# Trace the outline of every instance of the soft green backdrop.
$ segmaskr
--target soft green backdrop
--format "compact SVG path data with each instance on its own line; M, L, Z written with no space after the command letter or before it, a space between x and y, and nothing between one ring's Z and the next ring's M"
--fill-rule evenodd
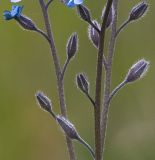
M64 137L53 119L47 114L39 109L36 104L34 95L37 90L43 90L52 100L54 112L59 113L59 109L56 88L54 70L48 46L44 39L35 33L24 31L13 21L5 22L1 16L0 20L0 101L0 160L67 160L68 158ZM124 77L129 67L137 60L144 57L151 62L151 66L147 75L144 79L126 87L114 98L110 110L109 121L106 144L105 156L105 160L150 160L155 159L155 0L149 0L150 9L146 17L136 23L130 24L121 34L117 42L113 71L113 87L117 85ZM66 59L65 46L67 39L72 32L77 31L79 36L79 51L77 56L71 63L68 69L65 79L66 98L69 118L75 125L81 136L93 146L94 142L93 137L94 133L93 128L93 110L90 103L77 89L75 83L75 75L81 71L87 73L91 86L91 94L93 95L95 76L95 70L96 50L91 44L87 37L87 25L79 19L74 9L69 9L65 7L58 0L50 8L55 39L62 65ZM40 28L43 28L42 14L37 0L23 0L24 10L24 14L32 18ZM100 20L101 11L105 3L105 0L85 0L85 4L90 8L94 19ZM120 0L119 9L119 24L125 20L131 7L139 1L137 0ZM76 150L78 156L78 160L91 160L90 156L85 148L76 142L74 142ZM3 10L12 8L9 1L1 1L0 8L1 15Z

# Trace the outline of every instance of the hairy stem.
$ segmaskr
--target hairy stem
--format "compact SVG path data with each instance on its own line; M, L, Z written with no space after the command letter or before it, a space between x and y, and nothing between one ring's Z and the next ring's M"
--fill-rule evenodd
M90 93L85 93L87 97L90 101L95 108L95 103L93 99L89 94Z
M93 150L90 145L86 142L80 137L79 136L78 141L84 145L88 150L91 154L91 155L93 158L95 160L95 154Z
M64 76L67 69L67 67L70 61L67 57L67 60L66 60L62 70L61 79L64 79Z
M113 90L109 96L109 98L108 102L110 102L115 95L116 95L119 90L123 88L126 84L126 81L121 82L114 90Z
M46 9L48 9L48 8L53 1L54 0L49 0L46 5Z
M49 19L49 17L44 0L39 0L40 4L43 14L45 25L48 37L49 37L50 43L49 42L50 46L52 59L54 63L57 80L57 83L59 98L61 112L64 117L67 117L67 112L65 100L64 89L64 85L62 80L61 79L61 69L58 57L57 52L55 45L52 31L51 26ZM66 136L66 140L69 153L70 157L70 160L76 160L76 158L73 146L71 139Z
M101 160L102 158L102 150L101 133L100 123L101 107L101 99L102 77L102 65L104 54L103 55L104 50L105 34L106 28L106 24L107 20L111 7L113 0L108 0L104 16L103 21L101 28L100 36L100 40L98 54L97 63L97 67L96 84L95 101L94 115L95 123L95 159L97 160Z
M104 100L102 109L101 114L101 131L102 147L102 153L103 153L105 146L106 131L108 118L109 103L108 99L109 100L110 91L111 85L111 78L112 66L112 62L114 54L114 51L116 39L115 34L116 36L117 20L117 10L118 0L113 0L114 14L113 20L112 22L112 26L111 37L109 47L109 51L107 60L107 64L105 72L105 76L104 89L104 97L103 101Z
M41 35L50 43L49 37L48 37L46 33L45 33L40 29L37 28L35 31Z
M116 36L115 34L116 38L120 32L130 23L130 20L129 19L127 20L120 26L116 32Z

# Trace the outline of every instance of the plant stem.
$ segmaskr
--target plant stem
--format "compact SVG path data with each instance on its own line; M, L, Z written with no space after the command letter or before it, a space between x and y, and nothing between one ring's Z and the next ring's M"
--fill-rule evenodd
M89 23L98 33L99 35L100 33L100 31L91 20Z
M108 99L109 103L115 95L116 95L119 90L123 88L126 84L126 81L124 81L120 83L111 93L109 97L109 101Z
M101 28L100 37L99 48L98 52L97 65L96 85L95 100L94 116L95 122L95 159L97 160L101 160L102 158L102 148L100 124L101 108L101 99L102 77L102 65L104 54L103 56L104 49L105 35L106 27L106 23L112 4L113 0L107 0L107 4L104 16L103 21Z
M67 60L66 60L62 70L61 77L62 81L64 78L64 76L68 65L70 61L71 60L67 58Z
M95 156L94 152L89 144L86 142L80 137L78 139L79 143L80 142L86 147L91 154L94 160L95 160Z
M50 41L46 33L45 33L40 29L37 28L35 31L40 34L50 43Z
M90 101L95 108L95 103L93 99L89 94L90 93L85 93L87 97Z
M49 112L52 117L56 120L56 116L54 112L52 111Z
M116 38L118 34L130 23L130 20L129 19L127 20L120 26L116 32L116 36L115 34Z
M102 153L103 153L105 146L106 131L108 118L109 104L109 100L108 102L109 98L111 85L111 78L112 66L112 62L114 54L114 51L116 39L115 34L116 36L117 20L117 12L118 0L113 0L114 15L112 23L112 27L111 36L109 47L109 52L107 60L107 64L105 72L105 76L104 89L104 97L103 101L104 100L102 109L101 114L101 132L102 148Z
M49 37L50 43L49 42L50 46L52 59L54 63L57 80L57 83L59 98L61 112L64 117L67 117L67 112L65 100L64 89L64 85L62 80L61 79L61 69L58 56L57 53L57 51L55 45L52 31L51 26L49 19L48 11L47 11L45 2L43 1L45 0L39 0L40 5L42 10L43 15L46 29L48 37ZM71 139L66 136L66 140L69 153L70 157L70 160L76 160L76 158L73 146Z
M49 5L53 2L53 0L49 0L46 5L46 9L48 9Z

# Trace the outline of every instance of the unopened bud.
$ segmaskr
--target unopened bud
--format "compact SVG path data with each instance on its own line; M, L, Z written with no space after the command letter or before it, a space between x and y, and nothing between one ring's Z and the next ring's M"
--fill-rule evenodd
M113 20L114 13L113 8L113 6L112 6L109 13L106 23L106 28L108 28L111 24ZM105 11L105 6L102 11L101 21L102 20L103 22Z
M130 13L129 20L129 21L136 20L142 17L146 11L148 7L148 4L145 2L140 2L140 3L133 7L133 8Z
M82 89L80 90L84 92L84 93L88 93L89 91L89 82L87 80L86 76L84 74L81 74L77 75L77 80L76 78L77 84L77 86L80 88L78 89Z
M61 127L67 136L72 139L77 139L78 141L79 137L78 132L77 133L76 129L72 123L64 117L59 115L56 117L56 119L58 123Z
M21 27L27 30L33 30L31 31L37 30L37 28L34 22L29 18L24 15L22 15L19 17L14 19L20 24Z
M99 38L100 40L99 34L94 27L91 26L93 25L89 25L88 32L88 34L89 38L95 47L98 48L99 44ZM100 24L96 21L91 22L100 30Z
M67 47L67 53L68 59L72 59L70 58L74 57L75 53L76 54L78 47L78 38L77 33L73 33L70 37L68 41L67 45L66 49Z
M82 5L78 5L77 7L77 11L80 16L84 21L91 22L91 18L89 9L86 7Z
M35 96L36 96L36 99L39 105L44 111L51 112L52 108L51 100L42 92L40 91L38 91Z
M149 67L149 62L143 59L140 60L132 66L129 70L127 75L126 76L125 82L126 80L127 84L128 82L132 82L137 80L143 77L147 71Z

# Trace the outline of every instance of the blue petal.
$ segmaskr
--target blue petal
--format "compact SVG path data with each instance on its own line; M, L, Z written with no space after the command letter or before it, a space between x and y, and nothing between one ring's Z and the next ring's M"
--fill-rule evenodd
M10 11L4 11L3 15L5 19L5 20L9 20L13 18L11 15Z
M75 5L74 0L70 0L65 4L69 7L72 8L76 6L76 3Z
M23 7L24 6L18 6L14 5L13 4L12 9L11 11L4 11L4 13L3 14L5 19L8 20L15 18L16 18L20 17Z
M11 16L15 18L15 17L19 17L21 15L22 9L24 7L19 6L15 6L13 5L12 7Z

